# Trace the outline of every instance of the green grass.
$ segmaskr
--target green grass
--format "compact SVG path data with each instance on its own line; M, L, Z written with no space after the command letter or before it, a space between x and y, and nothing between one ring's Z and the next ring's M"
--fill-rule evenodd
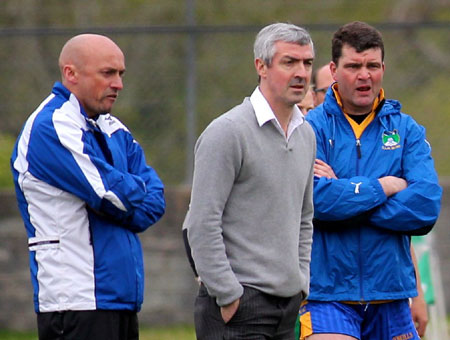
M38 339L37 334L36 332L24 332L12 331L0 330L0 339L3 340L36 340Z
M13 187L13 182L10 167L10 163L9 159L10 159L13 148L15 141L13 137L8 135L0 134L0 188L8 188Z
M144 328L140 328L140 340L175 340L173 339L182 340L195 340L195 332L193 326L174 326L172 327L166 327ZM12 331L0 330L0 340L38 340L37 332L24 332Z
M173 339L182 340L196 340L195 333L193 326L177 326L171 327L145 328L140 330L140 340L175 340Z

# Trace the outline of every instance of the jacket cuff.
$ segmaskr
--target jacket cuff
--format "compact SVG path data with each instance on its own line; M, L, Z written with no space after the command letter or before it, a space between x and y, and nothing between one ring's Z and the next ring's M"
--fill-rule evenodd
M372 187L374 192L375 202L378 206L379 205L387 201L388 198L384 192L384 191L378 179L372 179L371 182Z

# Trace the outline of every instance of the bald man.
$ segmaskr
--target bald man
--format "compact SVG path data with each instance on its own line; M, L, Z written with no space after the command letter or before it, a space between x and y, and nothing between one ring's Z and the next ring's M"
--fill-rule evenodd
M315 73L313 77L314 91L314 106L318 106L324 101L326 92L328 88L334 81L331 72L329 63L319 68Z
M315 107L314 102L314 92L311 86L309 88L301 102L297 104L297 105L303 114L305 115L311 110Z
M125 71L125 58L119 47L107 37L93 34L84 34L73 37L63 47L59 60L62 81L55 83L51 93L28 118L16 143L11 162L19 208L27 231L30 265L38 327L39 339L121 339L139 339L137 314L143 302L144 273L142 252L138 235L161 218L165 209L162 183L155 171L146 164L144 152L125 126L110 113L123 87L122 77Z
M90 34L83 34L75 37L69 40L64 46L61 52L59 60L59 67L61 72L63 85L76 96L88 117L92 118L110 112L119 92L123 88L122 77L125 71L125 59L123 54L119 47L111 40L103 36Z

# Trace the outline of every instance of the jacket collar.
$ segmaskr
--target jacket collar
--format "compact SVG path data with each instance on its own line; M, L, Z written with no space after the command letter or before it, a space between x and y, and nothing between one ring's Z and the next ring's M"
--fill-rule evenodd
M55 95L61 96L71 103L75 108L78 112L80 112L83 117L87 120L89 119L84 109L81 105L79 101L73 93L68 89L60 82L55 82L52 91Z
M371 113L378 112L381 108L384 103L385 97L384 91L382 87L379 93L377 97L376 97L372 106ZM337 102L341 109L345 114L348 114L343 106L343 104L342 100L338 91L338 83L334 83L331 87Z
M400 113L401 108L401 104L397 100L389 99L385 99L384 90L382 89L377 99L374 103L373 109L375 108L378 117L393 114ZM328 114L339 115L343 112L340 98L337 92L337 83L335 83L328 88L323 106L323 108Z

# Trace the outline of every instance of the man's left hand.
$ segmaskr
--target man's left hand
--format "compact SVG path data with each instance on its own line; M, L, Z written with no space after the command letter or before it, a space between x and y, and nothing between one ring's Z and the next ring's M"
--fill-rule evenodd
M417 330L419 336L421 337L425 335L426 327L428 323L428 317L427 306L423 296L419 295L419 296L412 298L411 309L412 318Z

